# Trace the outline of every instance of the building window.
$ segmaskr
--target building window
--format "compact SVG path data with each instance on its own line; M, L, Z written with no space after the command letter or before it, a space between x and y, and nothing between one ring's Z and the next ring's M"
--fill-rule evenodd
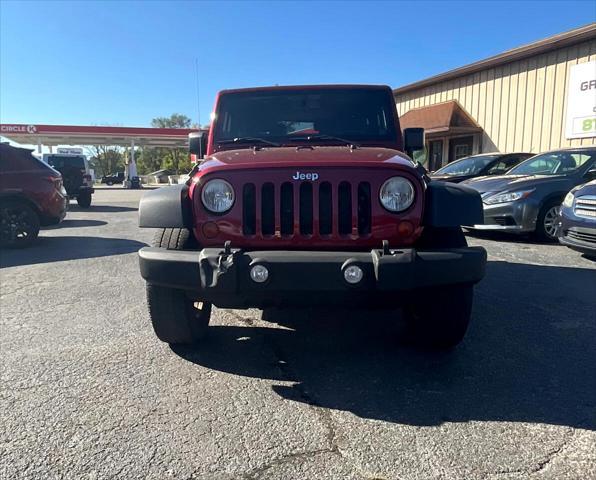
M469 146L466 144L455 145L455 160L469 156Z

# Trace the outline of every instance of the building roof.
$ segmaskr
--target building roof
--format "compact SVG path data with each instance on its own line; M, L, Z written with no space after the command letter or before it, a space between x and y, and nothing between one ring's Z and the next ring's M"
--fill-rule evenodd
M596 22L579 28L556 35L525 45L512 49L486 59L433 76L426 79L403 86L393 90L394 95L402 94L414 90L434 84L480 71L554 50L560 48L596 38Z
M481 131L481 129L478 125L456 100L450 101L410 110L400 117L400 126L403 128L416 127L420 127L424 128L427 134L438 133L469 133Z
M19 144L36 145L40 143L47 146L62 145L111 145L130 146L133 140L137 146L182 147L188 146L188 133L200 131L195 129L161 128L127 127L95 126L49 125L15 124L0 124L0 136L4 137Z

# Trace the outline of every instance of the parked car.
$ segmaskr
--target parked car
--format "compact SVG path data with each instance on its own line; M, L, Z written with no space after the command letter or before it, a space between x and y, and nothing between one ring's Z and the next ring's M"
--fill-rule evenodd
M146 183L168 183L168 177L174 174L175 172L171 170L167 169L162 169L157 171L149 173L145 176L147 179Z
M94 192L92 176L89 169L87 158L81 154L63 154L65 153L51 154L43 154L43 161L61 173L64 183L65 188L69 198L75 198L80 206L84 208L90 207L92 200L92 195Z
M576 187L567 194L562 204L557 225L557 232L560 243L572 249L583 253L590 257L596 257L596 179L583 185Z
M14 147L6 143L0 143L0 243L3 247L20 248L30 245L38 236L40 225L49 225L61 222L67 211L68 198L62 183L61 174L32 155L32 150Z
M190 153L202 159L201 150L208 156L194 167L186 184L169 186L145 193L139 205L139 226L159 229L152 245L139 251L141 274L146 281L149 312L156 335L167 343L194 343L207 332L212 305L225 308L257 308L326 305L402 307L414 338L431 347L450 348L461 342L470 321L474 285L485 275L486 250L468 246L460 226L482 221L482 201L476 190L442 182L427 182L426 171L415 164L407 154L424 147L422 128L401 130L391 87L379 86L330 85L326 86L276 87L222 91L218 96L207 148L202 150L203 133L190 134Z
M551 151L529 158L503 175L492 177L481 177L463 182L467 186L475 189L482 195L484 211L484 224L472 225L466 228L481 230L495 230L516 233L531 233L541 240L556 241L556 220L560 206L565 196L573 187L595 178L596 146Z
M487 153L467 157L454 161L444 166L438 170L430 174L431 179L456 183L476 177L492 175L500 175L505 173L519 163L534 155L529 153L511 153L507 154L499 153Z
M108 176L103 176L101 179L101 184L105 184L109 186L116 184L122 184L124 180L124 172L117 172L116 174L106 175Z

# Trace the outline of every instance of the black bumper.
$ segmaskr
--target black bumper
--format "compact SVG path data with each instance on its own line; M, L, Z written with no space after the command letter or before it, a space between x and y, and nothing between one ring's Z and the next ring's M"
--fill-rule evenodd
M178 251L146 247L139 251L141 276L150 284L186 290L191 297L211 302L220 307L237 308L325 304L340 302L344 305L378 302L382 304L395 305L417 290L456 284L472 284L481 280L485 274L486 252L482 247L478 247L425 251L410 249L392 250L388 255L379 250L365 252L256 251L231 250L227 255L220 249L204 249L200 251ZM344 280L343 270L351 265L358 265L365 274L359 284L351 285ZM250 277L250 269L257 264L263 265L269 270L269 279L264 283L255 283Z

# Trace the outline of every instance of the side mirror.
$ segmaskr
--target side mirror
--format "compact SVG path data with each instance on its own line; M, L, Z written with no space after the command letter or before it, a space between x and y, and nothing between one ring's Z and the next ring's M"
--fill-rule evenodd
M590 180L592 180L596 179L596 169L591 169L585 173L584 178L586 178Z
M203 159L205 155L207 147L207 135L203 132L193 132L189 134L189 153L196 156L197 159Z
M424 132L424 128L406 128L403 133L404 135L404 148L406 153L410 156L412 156L412 152L424 149L425 143Z

